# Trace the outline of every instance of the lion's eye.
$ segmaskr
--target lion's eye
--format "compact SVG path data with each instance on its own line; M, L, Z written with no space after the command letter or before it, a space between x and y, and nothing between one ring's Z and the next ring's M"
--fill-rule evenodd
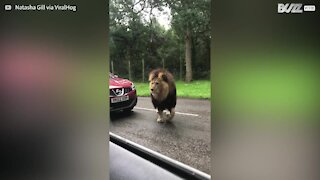
M160 83L156 82L156 86L157 85Z

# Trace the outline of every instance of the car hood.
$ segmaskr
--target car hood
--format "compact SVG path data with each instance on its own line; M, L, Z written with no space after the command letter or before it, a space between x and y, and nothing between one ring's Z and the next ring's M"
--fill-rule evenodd
M118 78L112 78L114 79L109 79L109 88L124 87L130 87L132 84L132 82L126 79Z

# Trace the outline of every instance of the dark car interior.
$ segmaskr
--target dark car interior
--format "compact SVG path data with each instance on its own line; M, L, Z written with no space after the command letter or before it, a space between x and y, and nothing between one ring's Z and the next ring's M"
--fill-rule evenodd
M110 159L109 163L110 169L110 179L115 180L123 180L127 179L138 180L169 180L184 179L207 180L212 178L209 175L167 157L157 153L140 145L130 141L115 134L109 132L110 138L109 145Z

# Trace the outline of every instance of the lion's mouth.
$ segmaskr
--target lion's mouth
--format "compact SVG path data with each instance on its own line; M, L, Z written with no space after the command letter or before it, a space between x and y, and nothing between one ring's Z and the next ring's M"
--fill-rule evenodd
M158 95L153 92L151 92L151 95L154 97L158 97L156 96Z

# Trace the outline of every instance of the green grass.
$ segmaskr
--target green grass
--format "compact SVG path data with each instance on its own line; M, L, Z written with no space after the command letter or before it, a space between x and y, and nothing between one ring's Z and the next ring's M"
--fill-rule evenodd
M301 49L303 50L278 52L270 53L254 53L250 52L249 54L234 53L229 57L222 60L225 62L232 62L220 67L213 77L218 85L219 97L215 102L223 111L228 110L228 118L237 122L242 121L253 122L261 125L264 123L283 123L283 127L288 128L293 124L298 123L300 127L307 122L318 122L315 117L319 112L318 108L319 102L319 70L318 55L308 54L306 49Z
M178 97L197 98L202 98L209 99L211 94L211 84L209 80L200 80L198 81L194 81L190 83L186 83L182 81L178 81L176 82L177 94ZM149 83L143 83L135 82L135 85L137 90L138 96L150 96Z

